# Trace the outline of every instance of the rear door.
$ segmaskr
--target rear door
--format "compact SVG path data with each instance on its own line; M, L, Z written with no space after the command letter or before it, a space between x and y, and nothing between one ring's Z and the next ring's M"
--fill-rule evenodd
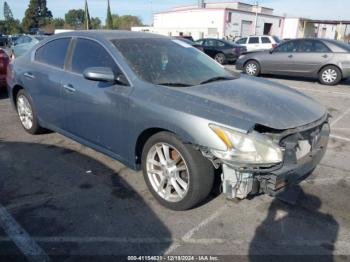
M71 38L60 38L49 42L37 49L34 55L33 62L28 66L26 71L23 72L23 77L24 86L30 89L30 92L40 119L46 123L56 127L61 128L64 121L63 106L61 83L64 70L65 60L69 47Z
M266 50L272 49L273 45L271 44L273 44L270 38L268 37L261 37L261 49Z
M262 49L261 48L260 37L249 37L248 40L247 46L247 50L248 52L258 50Z
M289 41L277 47L270 52L266 51L263 57L260 61L263 73L282 74L293 74L294 66L294 62L293 58L297 50L297 41Z
M303 40L299 40L298 44L297 51L294 55L293 59L294 67L292 71L297 72L301 75L305 76L309 76L311 75L316 76L320 68L333 58L334 54L332 52L322 41L310 39Z
M107 67L112 69L116 76L122 74L119 68L109 52L98 42L92 39L80 38L74 39L74 51L72 52L70 65L63 77L62 84L63 88L65 123L65 130L74 136L101 147L120 155L122 141L119 140L126 131L125 118L127 116L128 104L128 95L131 89L129 86L123 86L112 83L93 81L84 78L83 73L88 67Z
M205 53L211 57L214 58L217 53L217 40L213 39L206 39L203 44L203 48Z

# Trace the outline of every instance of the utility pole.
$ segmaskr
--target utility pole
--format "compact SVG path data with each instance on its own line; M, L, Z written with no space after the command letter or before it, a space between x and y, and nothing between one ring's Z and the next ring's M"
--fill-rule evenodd
M256 1L254 6L255 6L256 15L255 19L254 34L255 35L257 34L257 30L258 18L258 9L259 5L258 1Z

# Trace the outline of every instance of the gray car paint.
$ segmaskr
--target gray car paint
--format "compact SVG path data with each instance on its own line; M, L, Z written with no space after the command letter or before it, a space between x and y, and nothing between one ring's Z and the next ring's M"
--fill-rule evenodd
M110 156L133 168L139 168L135 152L139 138L149 130L158 129L167 130L174 133L184 141L205 147L224 151L226 147L208 126L213 123L247 132L254 128L256 124L279 130L299 127L321 119L326 113L326 109L312 99L285 86L273 83L265 80L243 77L230 81L225 81L190 87L180 88L160 86L147 83L138 78L118 51L109 40L119 38L149 38L162 36L145 33L141 33L118 31L86 31L65 33L51 37L40 44L24 56L13 61L10 67L12 72L8 78L9 93L14 103L13 91L19 86L23 87L31 96L42 126L60 133ZM63 37L80 37L92 39L100 43L111 55L129 81L131 86L122 86L115 84L104 84L87 80L82 76L37 63L34 59L35 50L49 41ZM67 84L73 84L77 91L73 94L66 93L62 87ZM23 76L27 72L32 73L36 79L29 79Z
M282 53L274 52L274 50L248 53L237 60L236 67L239 70L243 70L245 64L250 60L254 60L258 61L261 67L261 73L266 74L287 75L311 77L317 77L322 68L327 65L335 65L341 69L343 78L347 78L350 77L350 53L334 44L331 40L321 39L306 39L311 40L320 41L330 49L330 52L315 53L309 52L284 52ZM292 41L299 41L299 39L295 40L289 40Z

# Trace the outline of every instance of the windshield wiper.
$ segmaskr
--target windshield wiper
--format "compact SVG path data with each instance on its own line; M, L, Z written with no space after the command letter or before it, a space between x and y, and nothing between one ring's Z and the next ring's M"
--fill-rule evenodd
M157 83L157 85L160 85L174 87L187 87L192 86L192 85L184 83Z
M218 81L227 81L236 79L232 77L218 76L219 77L214 77L200 83L201 84L205 84Z

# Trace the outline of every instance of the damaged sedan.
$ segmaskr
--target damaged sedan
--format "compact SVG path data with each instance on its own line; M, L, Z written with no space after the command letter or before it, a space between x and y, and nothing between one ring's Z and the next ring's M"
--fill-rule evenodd
M223 192L229 198L245 199L250 195L265 193L273 196L308 177L319 163L325 153L330 132L328 111L316 101L288 87L260 79L234 75L202 52L181 41L153 34L118 31L86 31L59 34L44 40L27 53L10 64L7 79L10 96L25 130L32 134L38 134L46 129L54 131L105 154L136 170L142 169L145 181L152 194L162 205L174 210L186 210L196 206L206 199L213 187L215 176L220 176Z

